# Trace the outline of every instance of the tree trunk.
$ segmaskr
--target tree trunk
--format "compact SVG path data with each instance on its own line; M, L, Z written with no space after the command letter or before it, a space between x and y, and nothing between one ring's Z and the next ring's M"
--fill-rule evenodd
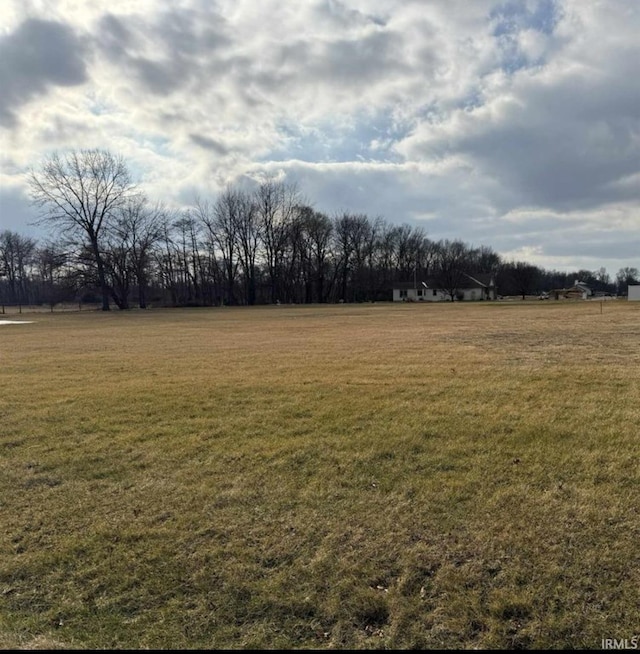
M92 247L96 263L98 275L98 279L101 291L102 299L102 311L109 311L110 309L109 297L110 293L109 285L107 284L104 266L98 247L97 242L92 242Z

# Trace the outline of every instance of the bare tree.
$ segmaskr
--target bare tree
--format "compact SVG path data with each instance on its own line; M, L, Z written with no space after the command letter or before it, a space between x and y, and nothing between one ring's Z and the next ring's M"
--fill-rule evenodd
M311 285L310 281L311 273L311 258L309 252L306 228L306 218L311 210L306 204L297 208L288 226L287 235L287 245L283 259L282 277L280 287L287 302L301 303L310 301Z
M167 215L162 217L160 228L161 232L159 241L161 246L153 251L160 284L165 291L168 291L170 299L170 304L175 307L178 303L178 294L177 263L176 248L172 238L171 230L173 222L173 217Z
M108 232L104 241L103 263L111 296L118 308L122 310L129 309L129 296L134 274L131 263L129 238L127 233L115 228Z
M329 217L306 205L299 208L298 222L300 229L296 232L300 241L298 247L303 289L303 299L304 303L319 302L326 302L326 280L328 273L330 254L329 250L333 226Z
M353 272L352 276L354 288L352 297L356 301L361 301L372 298L372 278L369 266L373 255L373 250L377 237L377 232L380 227L376 221L372 222L365 213L354 217L352 234L353 246Z
M473 271L477 273L497 273L501 263L500 256L490 247L483 245L470 251L471 260L470 261Z
M69 261L69 254L59 242L50 242L36 249L36 267L40 285L40 294L49 305L52 313L56 303L61 301L74 299L76 288L74 270Z
M271 301L275 302L279 300L282 284L283 263L287 247L289 243L289 228L298 209L302 204L299 191L294 184L288 184L272 179L268 179L259 185L255 193L254 202L263 243L266 268L271 288Z
M199 306L205 304L204 293L203 262L203 254L201 250L201 224L191 211L185 211L172 224L174 236L172 243L177 264L176 271L179 282L180 296L179 303L190 305L194 304Z
M525 300L527 295L532 293L536 290L541 278L542 270L536 266L522 261L513 261L502 265L502 272L504 278L506 275L506 287L513 290Z
M213 252L220 254L225 275L226 305L236 304L235 291L236 280L239 264L238 232L241 221L241 214L245 209L242 193L229 186L218 198L214 205L200 199L196 200L196 215L206 229L207 239Z
M397 279L395 264L396 259L395 256L396 228L388 223L384 222L377 239L376 246L376 264L378 271L380 285L386 289L390 288L394 281L407 281L404 279Z
M72 150L63 156L56 152L45 160L40 169L29 172L29 182L33 203L41 209L40 222L48 224L78 244L86 245L93 259L102 296L102 310L109 310L109 288L104 264L103 237L117 209L123 206L135 189L123 158L101 149Z
M250 197L242 192L238 192L238 207L237 218L238 222L236 232L238 248L238 255L244 277L246 293L246 300L249 305L255 305L257 297L257 289L258 269L257 262L259 249L261 241L261 231L255 204Z
M459 240L444 240L438 242L438 251L436 259L436 277L439 288L449 295L452 302L455 300L460 290L467 280L466 273L468 271L470 255L469 247L463 242Z
M617 289L618 295L626 295L628 292L628 286L630 285L637 284L640 279L640 273L636 267L624 267L619 269L616 275Z
M147 290L149 283L149 269L152 258L152 248L161 238L163 231L163 219L168 213L160 203L151 207L144 196L139 195L130 198L117 212L113 230L118 240L119 247L126 253L125 264L137 286L138 306L143 309L147 307Z
M6 230L0 233L0 266L7 281L9 302L20 305L28 303L28 292L29 280L28 269L33 263L36 250L36 241L12 231Z
M392 227L392 235L395 259L395 271L396 275L400 280L405 281L411 277L416 266L416 239L411 226L404 224Z
M354 233L357 232L357 224L359 217L348 213L344 213L334 218L333 230L335 255L336 255L335 270L336 279L339 279L339 288L340 300L344 302L348 301L348 283L353 265L354 255Z
M309 218L306 225L307 235L315 277L315 283L316 297L318 302L323 303L327 301L328 294L331 289L327 289L326 284L329 271L329 267L331 251L330 251L333 228L333 224L330 218L324 214L319 212L314 212Z

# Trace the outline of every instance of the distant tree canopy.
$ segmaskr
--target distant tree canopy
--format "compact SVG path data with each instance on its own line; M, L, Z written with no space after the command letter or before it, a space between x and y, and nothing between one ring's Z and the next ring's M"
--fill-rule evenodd
M195 197L192 207L177 212L153 202L137 191L124 160L103 150L82 150L50 156L28 176L33 203L40 209L39 220L52 227L57 239L43 244L10 231L0 232L0 300L5 304L36 304L99 298L103 310L109 309L111 301L122 310L132 305L199 306L271 303L308 303L388 301L395 282L433 281L453 300L467 273L494 273L500 294L525 296L572 285L578 279L603 292L626 292L627 285L640 279L636 268L621 269L612 282L606 270L570 272L547 271L524 261L505 261L487 245L475 247L460 240L430 240L422 227L392 224L379 216L345 212L330 216L309 206L295 185L268 178L250 190L230 185L214 199Z
M616 276L617 287L620 294L626 294L628 290L629 285L640 283L640 274L637 268L633 267L624 267L619 270Z

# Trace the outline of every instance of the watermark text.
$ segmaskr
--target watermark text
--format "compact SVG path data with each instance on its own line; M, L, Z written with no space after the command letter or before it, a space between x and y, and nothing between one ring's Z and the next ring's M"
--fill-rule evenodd
M627 649L636 650L640 644L640 636L632 636L634 637L621 639L613 638L603 638L601 642L601 648L607 650L616 650Z

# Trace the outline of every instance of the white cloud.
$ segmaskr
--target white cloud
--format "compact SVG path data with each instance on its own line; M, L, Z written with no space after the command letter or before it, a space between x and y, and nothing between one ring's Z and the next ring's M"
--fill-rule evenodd
M29 211L16 208L25 191L20 173L50 150L71 147L106 147L125 156L151 196L173 203L187 202L193 193L214 193L228 182L266 169L285 171L320 209L362 211L398 222L423 221L432 238L457 237L492 246L506 253L522 252L554 267L598 262L598 242L609 265L639 265L632 248L639 201L640 151L640 86L638 82L640 11L635 0L587 3L576 0L528 0L524 2L480 0L310 0L294 3L245 0L183 0L167 3L156 0L5 0L0 8L0 49L13 64L0 65L4 94L0 102L3 190L11 188L12 203L0 205L0 228ZM26 57L34 28L41 31L35 59Z

